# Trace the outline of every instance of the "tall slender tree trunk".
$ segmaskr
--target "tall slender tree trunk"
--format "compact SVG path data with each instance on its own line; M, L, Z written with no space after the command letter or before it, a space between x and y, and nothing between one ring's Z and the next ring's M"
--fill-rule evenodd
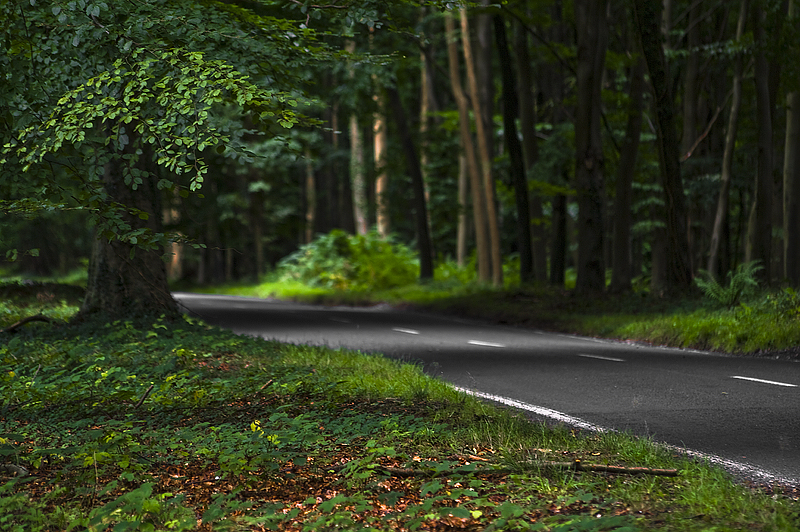
M317 202L315 172L311 150L308 146L305 151L305 235L304 243L308 243L312 241L314 237L315 229Z
M483 114L480 102L479 90L470 36L467 9L463 7L460 10L462 37L466 67L474 113L476 117L476 125L482 177L483 193L485 200L487 219L489 230L489 242L491 254L492 280L494 286L500 287L503 283L502 259L500 249L500 238L498 220L495 204L495 197L492 170L492 159L489 147L489 134L480 118Z
M521 23L515 23L515 45L519 75L519 109L525 170L529 171L538 160L538 146L536 136L536 125L537 119L533 91L533 77L531 71L531 59L529 55L527 32ZM532 238L531 247L534 279L538 282L544 283L547 279L547 267L546 240L544 232L542 200L537 191L529 195L530 215L532 219Z
M472 198L472 207L476 237L477 251L478 275L479 279L484 282L491 280L491 259L486 208L477 157L471 135L469 108L467 98L461 85L455 23L450 12L446 10L445 15L446 36L448 44L448 62L452 89L458 106L459 114L459 128L461 143L463 149L470 181L470 190Z
M700 57L699 53L700 39L700 26L699 21L702 4L702 0L698 0L691 5L689 11L687 41L688 52L684 80L683 109L683 132L681 140L681 152L684 157L688 156L697 136L698 108L698 85Z
M607 0L576 0L574 4L578 45L577 56L577 102L575 132L576 154L575 174L578 205L578 256L576 290L583 293L603 291L605 287L604 236L604 222L603 211L605 194L604 185L604 160L601 135L601 88L607 41L607 25L606 18Z
M519 108L516 82L511 57L509 52L504 19L499 15L493 16L498 52L500 59L502 78L503 117L506 145L509 153L511 178L515 191L515 198L517 213L517 229L518 251L520 259L520 278L522 283L531 281L533 277L533 272L531 242L529 196L522 146L518 137L516 122Z
M374 98L379 110L373 115L373 145L375 176L376 223L378 234L382 237L387 237L391 232L389 210L388 182L389 176L385 161L388 138L384 108L385 104L380 89L376 89Z
M617 176L616 194L614 208L613 232L612 275L610 290L617 293L630 291L632 277L631 232L632 217L631 213L632 199L632 185L640 141L645 88L644 77L645 65L641 57L632 68L629 95L628 117L625 136L623 141Z
M731 184L735 145L738 127L738 120L742 97L743 61L742 53L738 53L734 60L733 92L726 133L721 172L721 184L712 231L707 269L712 276L717 277L724 272L719 272L721 242L724 236L728 217L729 194ZM749 0L741 0L740 12L736 32L737 43L742 39L749 9Z
M419 158L408 126L405 112L402 102L395 86L388 86L386 89L405 152L408 170L412 180L418 248L420 261L420 280L428 280L433 278L433 259L428 221L424 182Z
M349 124L350 142L350 182L351 186L353 214L356 233L362 235L368 232L368 203L366 191L364 144L363 134L360 127L356 113L354 111L350 116ZM346 45L346 50L350 53L354 53L356 48L355 41L349 40ZM351 78L355 76L355 72L352 67L349 74Z
M796 89L787 94L786 128L783 172L784 234L784 277L795 287L800 287L800 90ZM795 19L799 10L797 0L790 0L788 15L789 20Z
M660 31L661 17L661 5L651 0L634 0L634 9L637 31L643 53L647 64L655 99L657 135L657 140L666 212L666 252L665 285L663 289L669 292L682 292L689 289L692 279L689 255L686 211L679 157L679 148L674 113L674 105Z
M747 262L755 260L760 261L764 269L759 272L762 282L769 283L771 276L770 272L771 262L772 233L773 160L772 103L770 97L769 75L770 66L765 53L766 37L764 25L765 14L759 3L755 3L752 10L754 39L756 47L754 80L756 91L756 123L758 140L757 171L755 187L755 196L750 218L746 258Z
M460 140L459 144L461 148L458 159L459 163L458 176L458 216L456 240L456 262L459 267L465 266L468 250L468 210L469 180L466 156L463 153L463 141Z

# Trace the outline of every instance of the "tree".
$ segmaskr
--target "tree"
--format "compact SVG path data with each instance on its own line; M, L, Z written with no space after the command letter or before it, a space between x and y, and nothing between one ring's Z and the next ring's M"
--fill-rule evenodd
M638 38L647 65L654 98L656 116L657 138L662 187L664 192L666 229L665 286L659 288L669 292L679 292L687 290L691 285L691 269L690 265L685 202L679 159L679 148L674 113L674 105L664 53L660 28L661 22L661 3L647 0L634 0L633 4Z
M717 203L712 231L707 270L715 278L720 274L719 265L720 246L727 221L733 162L742 96L743 64L742 52L738 51L734 58L734 70L732 82L732 98L725 138L724 151L722 155L721 185ZM735 40L739 47L744 34L744 30L749 9L749 0L741 0L740 12L737 23Z
M192 16L200 6L190 2L165 2L158 4L69 4L65 7L6 3L0 8L6 21L4 41L11 44L0 59L7 74L2 80L3 140L3 186L15 192L5 203L9 211L24 203L83 209L89 213L97 229L83 313L102 313L109 317L136 314L171 313L178 311L169 291L161 253L171 237L160 230L160 196L165 190L187 195L200 189L208 169L203 157L213 148L236 152L229 133L215 112L233 105L259 120L263 129L274 135L299 122L296 93L287 92L299 84L287 65L293 61L330 57L324 48L314 45L315 33L289 19L270 16L268 7L221 4L204 10L202 20ZM277 35L293 35L295 40L271 38ZM302 40L308 47L295 46ZM243 40L235 35L253 36ZM284 86L273 84L279 78Z
M503 121L507 147L511 164L511 180L514 187L517 212L517 231L518 251L520 259L520 277L522 282L529 282L533 277L533 267L531 243L529 196L522 146L517 133L516 121L519 111L516 82L506 34L505 22L501 16L495 14L494 19L495 33L500 61L502 76Z
M575 4L575 11L578 46L577 51L577 103L575 129L576 158L575 167L576 188L579 208L578 231L578 256L576 290L583 292L594 292L603 291L605 287L605 269L603 239L604 231L603 205L605 200L604 181L604 159L601 135L601 88L607 42L606 1L588 0L577 0Z

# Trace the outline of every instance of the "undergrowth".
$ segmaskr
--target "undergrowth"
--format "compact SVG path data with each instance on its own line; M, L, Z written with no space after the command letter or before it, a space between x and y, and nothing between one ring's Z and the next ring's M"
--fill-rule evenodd
M618 434L583 433L530 422L519 414L481 403L424 374L420 368L377 356L317 347L290 346L218 330L187 318L182 321L88 323L72 326L37 325L0 337L0 464L29 470L27 477L0 473L0 531L88 530L455 530L630 531L648 529L679 530L797 530L798 502L768 496L733 483L722 471L675 456L645 440ZM560 465L575 462L678 469L677 477L581 472Z

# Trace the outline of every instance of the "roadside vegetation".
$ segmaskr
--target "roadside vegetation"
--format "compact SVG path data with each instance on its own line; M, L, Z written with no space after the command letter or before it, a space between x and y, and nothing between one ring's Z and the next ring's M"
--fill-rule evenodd
M530 422L521 415L475 400L424 374L420 368L372 355L315 347L292 346L234 335L187 318L173 323L158 318L136 322L30 323L2 336L0 388L0 531L79 530L461 530L623 531L642 530L795 530L800 522L800 505L794 492L738 484L725 473L628 435L587 433ZM2 327L24 313L77 308L73 295L60 293L56 285L7 285ZM676 471L674 476L627 471L597 472L576 470L576 464Z

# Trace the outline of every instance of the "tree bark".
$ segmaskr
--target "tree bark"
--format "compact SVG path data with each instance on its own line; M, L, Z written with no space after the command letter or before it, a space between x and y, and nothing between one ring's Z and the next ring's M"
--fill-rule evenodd
M755 260L760 261L763 268L759 273L760 280L768 284L770 280L772 237L773 158L772 103L770 96L769 76L770 66L765 53L766 39L764 24L765 15L759 4L755 3L752 10L754 39L756 48L754 80L756 91L757 161L757 171L755 187L755 196L749 224L746 260L749 262Z
M391 231L390 224L388 186L389 177L386 166L385 155L388 139L385 116L382 110L384 106L383 97L379 94L375 94L374 99L379 110L373 117L373 137L375 177L376 222L378 234L382 237L387 237Z
M665 285L663 289L668 292L683 292L689 289L692 281L688 242L686 208L679 159L679 149L670 84L660 30L660 3L649 0L634 0L634 11L638 35L642 51L646 61L655 98L657 137L662 186L664 191L666 212L666 244Z
M524 161L525 168L528 172L538 160L538 146L536 136L536 124L537 120L533 92L533 81L531 71L531 60L529 55L527 33L521 23L516 23L515 44L519 75L519 109ZM530 215L532 219L532 240L531 245L534 279L538 282L544 283L547 279L547 260L545 231L543 221L543 215L542 200L538 193L529 194Z
M492 170L492 159L489 147L489 133L484 126L484 122L480 119L483 115L473 53L470 38L468 17L466 8L462 7L460 13L462 36L466 67L474 113L476 117L476 127L481 166L482 182L486 208L486 215L489 231L489 242L492 272L492 282L495 287L500 287L503 283L503 277L498 218L495 206L495 197Z
M93 244L88 274L86 295L81 309L81 315L101 314L110 320L134 316L177 315L178 309L169 289L162 249L151 250L137 249L135 244L114 239L110 240L102 235L97 235ZM121 205L137 209L147 215L146 221L128 212L121 213L123 219L133 230L146 228L154 233L161 233L161 219L160 192L157 188L155 175L149 174L135 191L123 181L123 162L119 159L114 159L106 164L103 180L105 190L111 200Z
M742 97L743 61L742 54L738 53L734 60L733 94L725 139L721 173L721 186L717 204L711 238L707 270L715 278L724 273L719 271L720 248L728 217L729 193L730 189L736 137L738 128L738 120ZM740 12L736 32L736 41L740 42L744 34L744 30L749 9L748 0L741 0Z
M577 103L575 127L576 158L575 169L577 199L579 207L578 220L578 256L576 290L581 293L600 292L605 289L604 234L603 208L604 204L604 159L601 134L601 87L607 41L607 27L606 18L607 0L576 0L574 4L578 45L577 54Z
M420 265L420 280L433 280L433 258L428 221L424 182L419 158L407 123L405 111L402 102L395 86L388 86L386 89L402 142L407 162L407 169L411 177L414 198L415 214Z
M368 202L366 193L364 147L363 136L356 113L351 113L349 125L350 135L350 177L354 223L357 235L365 235L368 231ZM355 53L355 41L349 40L346 46L347 52ZM350 77L356 76L351 66Z
M517 215L517 230L518 250L520 261L520 279L523 283L531 281L533 277L533 272L531 242L529 198L525 166L523 158L522 147L518 137L516 123L519 107L516 89L516 82L511 57L509 52L504 19L499 14L493 17L502 77L503 117L506 145L509 152L511 180L514 186Z
M800 197L800 142L800 92L796 89L787 94L786 128L783 172L784 234L784 277L790 282L793 287L800 287ZM798 14L797 0L790 0L788 16L788 20L793 20Z
M455 32L455 23L450 12L446 10L445 15L446 36L448 44L448 62L452 89L459 109L459 129L461 142L470 179L470 190L473 204L472 206L477 248L478 278L485 283L491 280L491 260L486 213L485 199L482 190L480 173L470 130L470 118L467 98L463 90L460 79L457 43Z
M632 185L640 141L645 87L644 78L645 65L641 57L632 68L629 94L628 117L625 136L623 141L617 177L616 194L614 208L614 225L611 291L617 293L630 291L632 276L631 245L631 225Z

